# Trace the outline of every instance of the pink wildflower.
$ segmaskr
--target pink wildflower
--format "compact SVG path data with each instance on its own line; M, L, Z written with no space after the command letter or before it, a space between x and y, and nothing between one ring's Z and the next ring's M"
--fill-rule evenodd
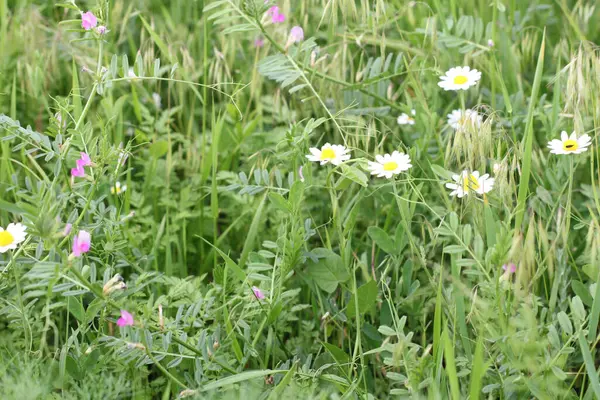
M77 167L71 169L71 175L74 177L84 177L85 175L85 171L83 167L79 165L79 159L77 162Z
M107 26L101 25L96 28L96 32L100 35L103 35L107 33L108 31L106 27Z
M73 243L72 253L74 257L79 257L83 254L89 252L91 245L91 236L89 232L81 230L75 237Z
M264 38L260 36L256 38L254 42L255 47L260 48L264 46Z
M90 166L92 165L92 162L90 157L87 153L83 152L80 153L81 158L80 159L76 161L76 163L78 167L81 166L81 167Z
M264 293L257 287L253 285L252 290L255 296L258 300L263 300L265 297Z
M267 13L272 17L272 23L277 24L275 23L280 23L285 21L285 15L279 13L279 7L277 6L272 6L268 11Z
M502 268L505 272L507 274L511 274L516 272L516 266L514 263L510 263L502 266Z
M129 326L133 326L134 322L134 318L132 314L125 310L121 310L121 316L117 321L117 325L120 327Z
M82 17L82 27L86 30L90 30L96 27L97 25L97 19L95 15L91 12L89 11L87 12L82 14L81 19Z
M294 42L292 43L297 43L303 40L304 40L304 33L302 27L298 26L295 26L291 28L291 29L289 37L289 41Z

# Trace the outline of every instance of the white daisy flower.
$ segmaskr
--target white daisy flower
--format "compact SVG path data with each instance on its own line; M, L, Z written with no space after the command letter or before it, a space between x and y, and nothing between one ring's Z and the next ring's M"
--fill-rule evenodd
M121 184L118 180L112 188L111 186L111 194L114 194L119 195L123 193L127 190L127 185L121 185Z
M321 165L326 165L324 164L330 163L337 166L351 158L351 154L348 154L349 150L343 145L331 145L330 143L326 143L320 150L317 148L309 148L311 154L305 156L311 161L320 162Z
M452 196L456 196L460 198L467 196L470 192L474 192L478 194L485 194L492 190L494 185L495 179L490 177L489 174L480 175L479 171L474 171L470 173L466 169L459 175L453 175L452 178L455 183L446 183L446 187L453 191L449 194Z
M457 130L466 128L468 126L475 128L479 128L481 125L484 117L475 111L470 109L464 110L456 109L447 115L448 119L448 124L453 128Z
M481 79L481 72L475 69L471 69L467 66L462 67L454 67L447 71L445 75L440 77L441 81L437 84L446 91L453 90L465 90L474 85Z
M412 117L414 117L416 113L414 109L410 111L412 116L410 116L406 113L402 113L397 119L397 123L400 125L414 125L416 120Z
M411 161L409 155L395 151L391 154L379 155L375 155L376 162L369 161L368 164L371 175L377 175L377 177L384 177L389 179L393 176L405 171L412 167Z
M16 249L18 244L25 240L26 234L26 227L19 223L11 223L7 226L6 230L0 227L0 253L4 253L11 249Z
M585 152L590 145L592 141L591 137L585 134L577 138L577 134L574 132L569 136L566 131L561 131L561 140L555 139L548 143L548 147L552 150L550 152L553 154L579 154Z

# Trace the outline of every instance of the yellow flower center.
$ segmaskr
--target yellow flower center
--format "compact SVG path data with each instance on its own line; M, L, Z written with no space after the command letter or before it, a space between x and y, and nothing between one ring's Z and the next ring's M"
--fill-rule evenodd
M325 148L327 149L323 149L321 152L320 160L327 160L335 158L335 154L334 150L330 148Z
M463 84L467 82L468 80L469 79L465 76L463 75L459 75L453 78L455 79L453 80L454 84Z
M398 164L397 163L393 161L388 161L390 162L386 162L383 166L384 171L393 171L397 169L398 168Z
M0 231L0 247L2 247L10 245L14 242L14 238L12 234L10 232L6 231L2 231L1 233Z
M570 139L563 142L563 150L566 151L576 151L579 147L578 142L575 140Z
M480 187L477 179L474 175L470 174L468 177L464 177L463 180L463 191L465 192L469 192L467 191L472 190L477 191Z

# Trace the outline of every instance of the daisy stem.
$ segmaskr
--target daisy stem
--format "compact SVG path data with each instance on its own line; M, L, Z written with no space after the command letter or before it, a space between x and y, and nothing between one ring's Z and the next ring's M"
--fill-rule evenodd
M572 189L574 170L574 164L573 157L569 157L569 183L567 195L567 203L565 213L565 228L563 232L563 238L564 246L567 247L568 245L567 240L568 242L568 234L570 227L571 212L572 198Z

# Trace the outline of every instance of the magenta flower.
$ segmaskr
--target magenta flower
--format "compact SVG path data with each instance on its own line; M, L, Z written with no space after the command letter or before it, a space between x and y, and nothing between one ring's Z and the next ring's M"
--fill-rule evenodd
M289 37L289 41L293 43L297 43L303 40L304 40L304 33L302 27L298 26L295 26L291 29Z
M277 6L272 6L267 12L272 18L272 23L277 24L275 23L280 23L285 21L285 15L279 13L279 7Z
M260 36L256 38L254 42L254 46L260 48L264 46L264 38Z
M255 296L258 300L263 300L265 297L264 293L257 287L253 285L252 290Z
M91 166L92 164L91 158L90 157L87 153L83 152L80 153L81 158L80 159L76 161L77 166L80 167Z
M75 257L79 257L83 254L88 252L91 247L91 236L89 232L81 230L75 237L73 242L73 246L72 253Z
M121 316L117 321L117 325L120 327L129 326L133 326L134 322L134 318L132 314L125 310L121 310Z
M502 268L505 272L507 274L511 274L516 272L516 266L514 263L510 263L502 266Z
M77 168L72 168L71 171L71 175L74 177L84 177L85 175L85 171L83 167L79 165L79 159L77 162Z
M81 19L82 17L82 27L86 30L90 30L96 27L97 25L97 19L95 15L91 12L89 11L87 12L82 14Z

